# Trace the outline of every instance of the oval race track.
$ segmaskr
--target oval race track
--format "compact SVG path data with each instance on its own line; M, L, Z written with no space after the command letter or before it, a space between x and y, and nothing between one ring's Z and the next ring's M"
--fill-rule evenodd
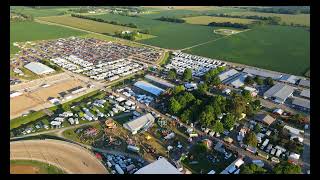
M61 169L67 173L74 174L106 174L108 173L106 169L100 161L89 151L81 146L70 143L63 141L47 139L48 140L25 140L10 142L10 160L35 160L51 164Z

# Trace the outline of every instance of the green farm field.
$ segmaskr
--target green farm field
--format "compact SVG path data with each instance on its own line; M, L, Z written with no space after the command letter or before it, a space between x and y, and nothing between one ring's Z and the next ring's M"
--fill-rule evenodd
M30 15L34 17L39 17L52 16L63 15L69 9L75 8L73 7L66 7L58 8L60 7L44 8L36 8L38 9L22 6L12 6L14 7L10 7L16 12L23 13L23 14Z
M141 29L146 29L150 30L150 34L157 37L137 41L146 44L160 47L165 48L176 49L180 49L188 47L221 37L222 35L215 34L212 27L203 26L187 24L183 24L166 22L140 17L130 17L118 15L110 14L103 15L91 16L94 17L110 20L117 21L121 23L128 23L133 22Z
M14 41L15 42L23 42L28 41L43 40L60 38L64 37L77 36L86 34L87 33L71 29L53 25L42 24L35 22L14 22L10 23L10 55L19 51L19 48L13 46Z
M248 19L233 18L223 17L204 16L196 16L194 17L182 18L187 21L185 22L191 24L207 25L212 22L216 22L220 23L225 22L237 23L246 24L250 24L255 21L254 20Z
M127 30L132 31L137 29L133 28L121 26L105 23L84 19L68 16L51 16L49 17L42 17L37 19L49 22L56 23L81 29L99 33L103 34L107 34L112 35L117 31L125 31Z
M247 16L255 15L259 16L270 17L274 16L279 17L281 18L281 22L283 22L287 24L291 24L291 23L303 25L310 26L310 14L298 14L294 15L290 14L283 14L267 13L255 12L248 11L244 12L231 12L226 14L235 15L249 15Z
M220 59L232 62L250 65L271 70L303 76L310 66L310 33L305 28L301 28L284 26L257 26L251 30L237 34L206 44L185 50L185 52L202 56Z

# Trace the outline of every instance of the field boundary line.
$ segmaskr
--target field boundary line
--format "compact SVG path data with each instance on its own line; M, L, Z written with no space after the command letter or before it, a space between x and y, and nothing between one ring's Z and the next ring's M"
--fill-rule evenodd
M191 49L195 47L203 45L209 43L220 40L221 39L227 38L231 36L236 35L241 33L246 32L250 30L253 30L251 29L247 29L245 30L235 34L226 35L222 37L215 39L202 43L188 47L181 49L179 49L179 51L183 51L189 49Z

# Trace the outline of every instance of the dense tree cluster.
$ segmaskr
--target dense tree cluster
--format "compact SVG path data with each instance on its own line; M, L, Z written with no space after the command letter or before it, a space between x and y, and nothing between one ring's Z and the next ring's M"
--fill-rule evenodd
M256 165L257 164L250 163L252 164L246 164L240 167L240 174L264 174L268 171L267 170L261 167Z
M138 32L134 31L129 33L124 33L120 31L116 31L114 35L117 37L119 37L125 39L131 40L135 40L138 35Z
M208 26L221 27L230 27L235 28L248 29L249 27L249 25L247 24L238 23L226 22L212 22L208 24Z
M186 68L182 76L183 81L191 81L192 79L192 70L190 68Z
M225 70L225 67L217 67L219 68L212 69L207 72L203 77L202 79L203 79L205 83L209 86L211 85L215 86L220 84L221 82L220 78L218 77L218 73L219 74Z
M253 147L256 147L258 143L256 135L254 132L248 132L250 133L246 135L244 139L244 143Z
M310 14L310 7L308 6L291 6L283 7L279 6L281 7L271 7L265 8L267 7L262 8L258 7L251 7L250 10L252 11L268 13L288 14L300 14L298 13Z
M172 17L166 17L162 16L162 17L155 19L156 20L164 21L178 23L184 23L187 22L183 19L176 18Z
M94 21L106 23L116 25L124 26L132 28L138 28L137 25L136 25L133 23L124 24L126 23L120 23L116 21L110 21L99 18L92 17L76 14L71 14L72 17L75 17L85 19L92 20Z
M301 172L301 167L298 165L293 164L288 162L289 161L284 161L286 162L282 162L274 166L276 167L273 168L273 172L276 174L300 174Z
M221 17L237 18L248 19L261 20L265 22L267 24L277 25L280 24L281 18L276 16L266 16L250 15L239 15L223 14L211 14L208 16ZM258 23L256 20L254 23Z
M35 18L31 15L24 14L19 12L12 11L10 14L10 21L16 22L27 21L33 21L34 19Z

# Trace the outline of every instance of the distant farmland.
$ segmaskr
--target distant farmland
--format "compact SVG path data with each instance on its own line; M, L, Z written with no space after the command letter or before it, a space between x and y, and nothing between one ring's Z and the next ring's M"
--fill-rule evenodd
M295 24L299 24L303 25L310 26L310 14L295 14L297 15L289 14L282 14L268 13L254 12L249 11L245 12L231 12L226 14L237 15L254 15L268 17L272 17L274 16L279 17L281 18L281 22L283 22L287 24L293 23Z
M95 17L110 20L117 21L121 23L128 23L132 22L137 25L139 29L146 29L150 30L150 34L156 36L155 38L145 39L137 42L139 42L164 48L176 49L180 49L188 47L222 37L222 35L215 34L212 27L203 26L187 24L183 24L166 22L140 17L130 17L118 15L110 14L106 14L102 15L94 15L91 17Z
M64 37L77 36L86 34L87 33L71 29L53 25L42 24L35 22L13 22L15 23L10 23L10 54L16 53L19 49L17 47L13 46L13 42L21 42L39 40L54 39Z
M255 21L254 20L248 19L233 18L223 17L204 16L196 16L194 17L182 18L187 21L185 22L191 24L207 25L212 22L219 22L217 23L224 22L238 23L245 24L250 24Z
M243 32L223 39L186 50L187 53L220 59L228 61L250 65L267 69L303 76L310 67L310 33L303 28L299 28L283 26L260 26L246 32Z
M122 26L110 24L106 23L98 22L91 20L84 19L68 16L51 16L49 17L42 17L37 19L46 21L60 24L77 28L81 29L95 32L103 34L108 34L112 35L117 31L125 31L127 30L132 31L137 29L133 28Z
M63 13L67 12L68 9L72 9L72 7L66 8L67 7L59 8L43 8L37 9L28 7L20 6L13 6L14 11L17 12L22 13L28 15L32 15L33 17L37 17L52 16L63 15Z

